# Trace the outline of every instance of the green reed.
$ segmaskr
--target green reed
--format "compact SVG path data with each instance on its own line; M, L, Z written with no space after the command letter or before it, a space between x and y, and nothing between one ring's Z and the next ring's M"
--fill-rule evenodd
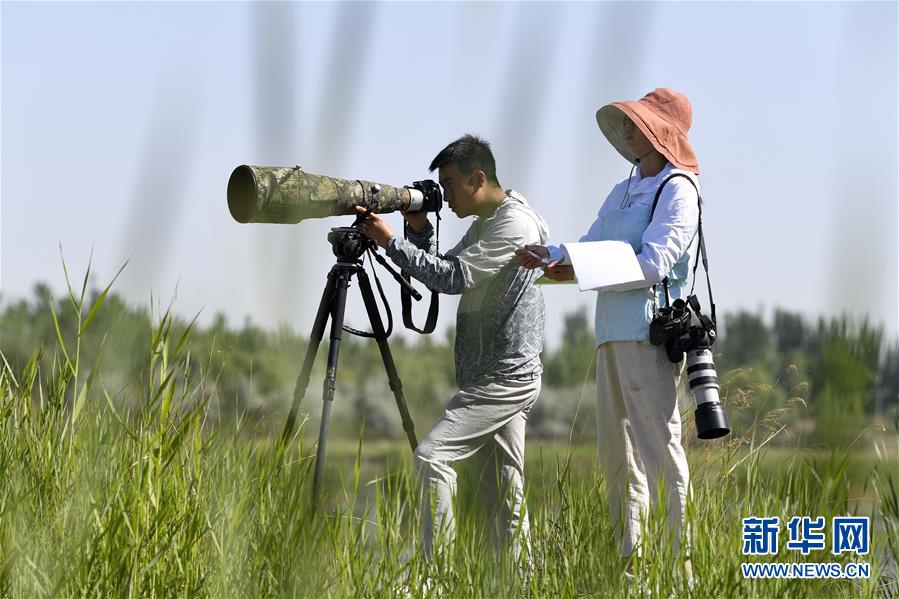
M0 380L0 594L13 597L106 596L139 597L570 597L582 596L809 597L876 596L895 580L899 523L897 459L892 447L880 446L871 470L859 473L857 456L844 452L796 452L776 457L768 442L783 429L779 417L790 406L775 405L756 415L751 425L728 441L689 445L693 484L682 551L676 554L661 508L651 510L644 523L644 547L633 563L634 581L624 578L592 445L530 443L526 468L532 549L529 562L512 563L506 551L494 548L473 488L477 473L461 468L456 544L427 564L419 556L419 493L407 447L391 447L373 464L361 433L351 448L335 442L329 457L323 504L317 509L310 503L313 453L302 428L285 446L270 431L276 429L250 416L232 421L214 420L216 365L211 359L198 369L190 358L190 327L175 336L171 306L154 317L155 326L146 332L147 361L139 376L121 389L107 389L79 344L109 287L90 306L70 288L73 331L56 326L57 337L51 350L38 349L18 372L2 360ZM850 514L869 515L875 523L872 554L856 560L872 563L871 580L745 580L740 571L741 553L741 518L749 516L833 516ZM779 561L850 561L849 557L787 555L782 550ZM685 553L691 558L696 579L692 587L681 571ZM728 406L754 405L750 391ZM52 351L52 361L42 361L43 351Z

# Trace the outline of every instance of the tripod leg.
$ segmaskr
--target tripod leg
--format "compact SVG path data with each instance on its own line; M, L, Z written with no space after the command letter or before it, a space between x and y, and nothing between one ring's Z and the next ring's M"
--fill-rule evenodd
M282 436L282 443L286 445L293 433L297 410L303 398L310 379L310 375L329 315L335 287L335 272L332 268L328 275L326 286L321 299L307 348L303 364L295 385L292 404Z
M321 480L326 449L327 434L330 411L336 388L336 375L342 334L347 292L352 272L338 268L335 277L334 289L332 305L330 337L326 376L323 385L323 401L319 435L314 474L313 497L314 505L318 506L321 488Z
M402 390L402 382L397 372L387 340L386 334L372 289L367 274L361 269L358 273L359 282L363 298L375 338L378 344L388 377L390 387L394 394L402 422L403 428L406 434L413 452L418 445L414 429L414 424L411 418Z

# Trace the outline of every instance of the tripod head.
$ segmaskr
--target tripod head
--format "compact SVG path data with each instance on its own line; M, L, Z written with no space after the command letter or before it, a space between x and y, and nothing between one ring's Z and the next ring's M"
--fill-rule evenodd
M355 263L359 261L364 253L368 250L376 251L376 243L362 234L354 225L350 227L340 227L332 228L328 234L327 238L332 247L332 251L337 258L339 262L348 263Z
M332 247L332 251L338 260L338 264L360 264L362 256L367 252L386 270L391 274L395 281L417 301L421 300L421 294L392 267L385 260L378 252L376 243L361 233L358 228L363 219L358 217L351 227L340 227L332 228L328 234L327 238ZM384 298L385 305L389 313L389 306ZM380 283L375 275L376 282L380 289Z

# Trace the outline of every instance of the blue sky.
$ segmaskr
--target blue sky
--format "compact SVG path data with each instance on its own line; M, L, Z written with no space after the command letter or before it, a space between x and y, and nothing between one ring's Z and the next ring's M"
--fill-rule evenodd
M575 239L587 229L609 188L628 173L628 166L603 139L592 116L599 106L617 99L635 99L661 84L687 93L694 106L694 124L690 136L701 165L705 221L718 311L789 309L814 317L847 311L882 324L895 336L899 317L899 202L897 198L897 3L878 3L349 3L1 3L0 80L0 289L3 301L29 295L36 280L63 291L59 243L72 270L83 271L92 247L96 285L104 285L128 257L132 260L116 288L135 304L178 295L175 308L184 315L225 313L231 321L308 330L333 256L324 238L329 227L347 224L341 219L306 221L294 226L237 224L227 212L224 186L237 164L301 165L310 172L400 185L428 176L426 165L446 143L470 131L492 141L502 185L520 190L546 218L555 243ZM592 294L555 288L546 290L548 339L557 344L563 315L578 306L592 306ZM442 227L445 248L452 246L469 224L448 213ZM440 328L453 322L456 298L444 297Z

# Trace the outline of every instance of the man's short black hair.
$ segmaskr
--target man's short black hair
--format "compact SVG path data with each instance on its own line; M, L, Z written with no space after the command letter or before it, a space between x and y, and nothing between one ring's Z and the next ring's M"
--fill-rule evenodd
M430 172L453 162L463 175L470 176L479 170L485 173L487 181L496 186L500 186L497 178L495 160L488 142L472 134L467 134L447 145L432 161L429 168Z

